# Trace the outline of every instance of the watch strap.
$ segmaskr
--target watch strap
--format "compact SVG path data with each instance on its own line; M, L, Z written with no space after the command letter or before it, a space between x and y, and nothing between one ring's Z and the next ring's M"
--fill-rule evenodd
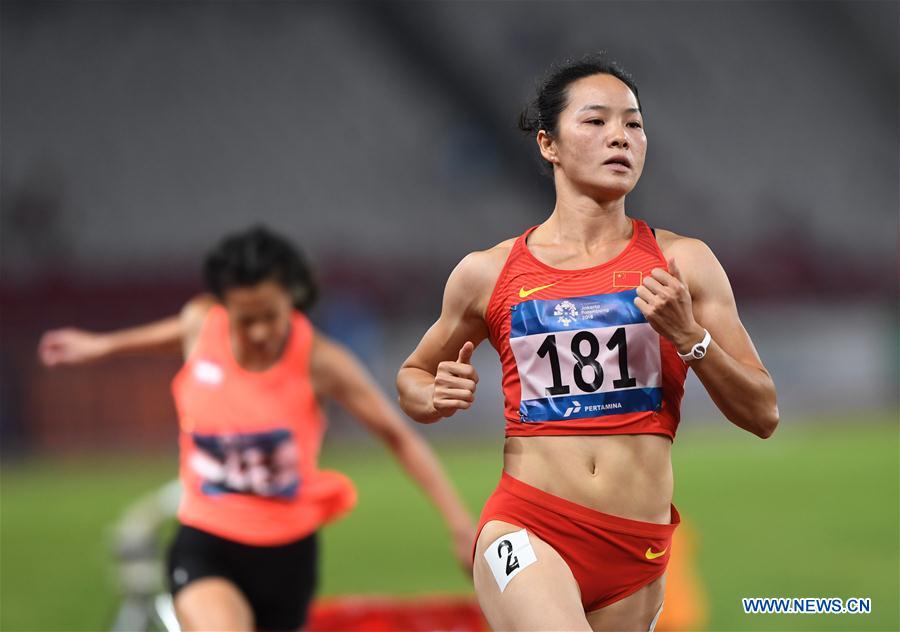
M702 340L696 344L685 354L676 351L681 359L685 361L700 359L705 357L707 349L712 340L709 331L704 329L705 334Z

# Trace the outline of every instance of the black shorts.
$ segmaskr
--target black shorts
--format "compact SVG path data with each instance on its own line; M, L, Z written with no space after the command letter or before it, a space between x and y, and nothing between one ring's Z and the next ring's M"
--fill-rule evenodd
M221 577L234 583L246 597L254 613L256 628L260 630L299 630L306 620L308 609L316 587L317 577L317 542L315 533L300 540L279 546L252 546L225 539L186 525L180 525L168 554L168 584L173 597L189 583L205 577Z

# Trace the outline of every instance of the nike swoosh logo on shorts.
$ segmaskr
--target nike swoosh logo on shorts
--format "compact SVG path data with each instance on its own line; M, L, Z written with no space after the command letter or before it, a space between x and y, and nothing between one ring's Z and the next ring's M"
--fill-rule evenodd
M543 289L549 288L558 282L554 282L549 284L537 287L527 290L523 286L519 291L519 298L525 298L534 293Z
M667 549L666 548L659 552L653 552L651 547L648 547L645 553L646 559L651 560L658 558L662 556L666 553Z

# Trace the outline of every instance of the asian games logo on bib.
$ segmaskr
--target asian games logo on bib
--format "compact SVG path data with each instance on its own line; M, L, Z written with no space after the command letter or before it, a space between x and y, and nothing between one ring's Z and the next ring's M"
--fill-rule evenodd
M578 311L575 305L571 301L565 300L556 305L553 312L554 316L558 317L559 323L566 327L567 327L578 318Z

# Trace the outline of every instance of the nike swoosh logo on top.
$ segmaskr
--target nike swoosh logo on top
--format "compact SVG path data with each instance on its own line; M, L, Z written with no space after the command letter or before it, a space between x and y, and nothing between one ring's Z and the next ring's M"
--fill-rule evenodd
M659 552L653 552L651 547L648 547L645 553L646 559L651 560L658 558L662 556L666 553L667 549L666 548Z
M539 291L550 287L556 284L558 282L554 282L549 284L540 286L527 290L523 287L519 290L519 298L525 298L534 293Z

